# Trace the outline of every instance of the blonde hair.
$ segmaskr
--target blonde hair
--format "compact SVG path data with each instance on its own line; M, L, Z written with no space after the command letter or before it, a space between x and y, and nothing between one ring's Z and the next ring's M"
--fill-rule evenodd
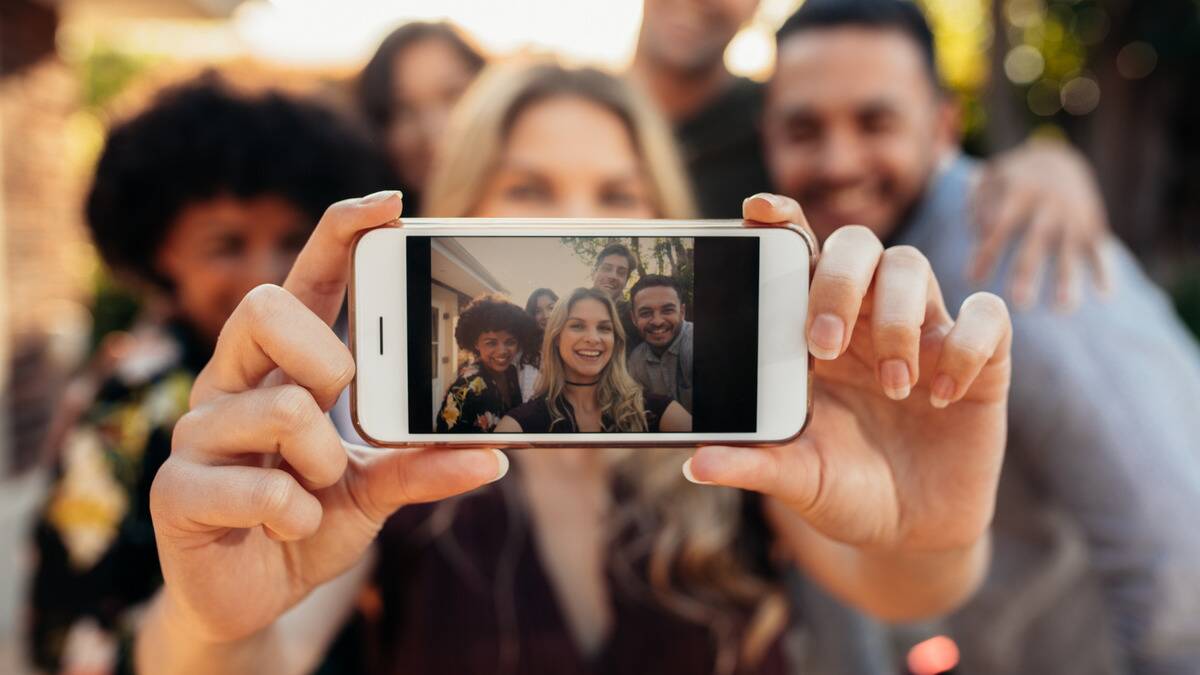
M616 502L606 526L618 583L631 592L655 598L673 613L710 629L718 643L714 673L733 673L740 664L756 664L785 626L788 609L781 588L751 571L734 546L741 529L744 495L736 489L691 485L679 471L691 449L600 449L617 482L630 493ZM509 131L519 115L537 102L561 96L578 96L610 110L624 122L640 160L659 218L693 218L694 208L689 185L669 127L649 102L625 80L592 68L569 69L550 61L527 61L489 66L458 103L434 166L424 215L443 217L472 216L501 158ZM645 429L644 400L625 368L624 334L611 299L604 296L618 339L601 385L603 404L617 430ZM558 304L548 324L543 346L541 391L553 400L561 396L558 356L546 358L572 303L591 294L585 290ZM437 542L467 575L477 574L460 553L450 531L458 502L455 498L440 504L429 524ZM501 625L506 634L499 671L511 668L513 627ZM510 505L522 503L512 481L501 481L493 487L502 491ZM505 601L507 621L516 621L511 598ZM515 562L506 556L499 564L511 574ZM640 572L644 560L650 577Z
M559 97L581 98L598 105L619 117L629 132L649 186L652 200L659 217L681 219L694 218L695 210L689 182L674 144L672 132L650 102L624 80L594 68L567 68L548 60L524 60L488 66L463 96L451 116L444 139L433 166L423 215L442 217L465 217L473 214L502 155L510 130L521 113L537 103Z
M542 347L542 364L535 396L544 396L551 415L551 428L566 419L564 402L565 384L565 366L559 347L560 337L565 327L571 310L578 302L589 299L602 303L613 325L614 341L611 357L601 373L596 392L602 420L608 419L612 425L601 430L608 432L646 432L648 428L642 389L628 372L625 353L626 337L614 303L606 293L595 289L577 287L565 301L557 304L548 320Z

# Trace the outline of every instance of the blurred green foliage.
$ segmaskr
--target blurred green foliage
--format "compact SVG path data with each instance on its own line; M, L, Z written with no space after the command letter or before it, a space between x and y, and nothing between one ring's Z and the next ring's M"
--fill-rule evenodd
M102 115L106 106L124 91L159 60L152 57L130 54L107 45L100 44L93 47L75 64L78 72L85 107Z
M134 55L106 45L95 45L73 63L80 84L83 108L80 114L90 118L86 127L107 129L108 107L158 61L153 57ZM141 301L137 293L119 282L105 264L99 264L93 278L91 311L93 318L91 346L94 351L104 336L115 331L128 329L135 321L141 308ZM100 148L96 147L94 155L98 156Z

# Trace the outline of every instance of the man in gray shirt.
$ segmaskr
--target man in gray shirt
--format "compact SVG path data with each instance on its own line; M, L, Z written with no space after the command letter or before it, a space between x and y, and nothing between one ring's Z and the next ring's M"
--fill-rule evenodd
M672 278L661 275L646 275L638 280L630 292L633 323L643 342L634 349L629 359L629 372L648 392L669 397L679 402L688 412L692 413L692 394L694 353L693 340L693 323L685 320L681 293L678 285Z
M1077 310L1069 316L1046 309L1045 301L1015 315L1009 443L997 506L992 569L980 593L945 624L962 649L963 672L1200 673L1200 509L1200 352L1162 292L1146 278L1126 249L1113 241L1109 247L1115 291L1107 300L1084 293ZM958 153L955 104L940 89L930 31L918 9L903 0L810 0L778 31L778 70L768 88L763 125L768 164L777 188L800 201L814 230L824 240L847 222L865 225L890 244L909 244L921 250L932 264L948 306L957 307L974 289L964 272L976 242L968 200L978 166ZM870 624L860 617L854 630L821 634L816 643L859 640L858 648L842 648L843 658L860 656ZM847 667L844 659L834 669L872 672L861 662ZM818 632L829 623L801 610ZM1021 254L1003 262L1001 279Z

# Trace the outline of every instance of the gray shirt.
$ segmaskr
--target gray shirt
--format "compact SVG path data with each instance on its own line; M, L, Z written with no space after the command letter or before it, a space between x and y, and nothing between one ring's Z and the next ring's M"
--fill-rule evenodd
M655 353L648 343L643 342L634 349L629 358L629 369L631 374L644 388L647 392L670 397L678 402L690 413L692 409L693 367L694 362L693 323L685 320L675 339L661 355Z
M1060 511L1080 536L1084 570L1094 578L1121 671L1200 673L1200 426L1200 350L1175 313L1166 295L1145 276L1129 252L1114 241L1106 251L1114 265L1114 295L1107 299L1095 298L1089 288L1078 311L1066 315L1055 312L1044 296L1032 310L1013 312L1013 378L1010 398L1009 443L997 512L996 557L983 593L964 610L981 632L996 631L987 623L1005 612L1010 619L1023 613L1011 608L1024 591L1030 606L1053 607L1057 589L1023 584L1021 570L1043 573L1050 561L1007 548L1004 522L1027 527L1031 519L1010 514L1030 510L1030 499ZM910 222L894 242L914 245L929 258L952 314L975 289L966 281L963 270L976 242L968 204L971 177L977 166L961 157L941 170ZM990 290L996 293L1010 273L1011 256L1000 267ZM1104 635L1079 636L1086 644L1106 641ZM996 607L972 613L972 606L990 602ZM1040 620L1025 610L1026 628ZM1060 626L1043 622L1042 629L1058 630Z

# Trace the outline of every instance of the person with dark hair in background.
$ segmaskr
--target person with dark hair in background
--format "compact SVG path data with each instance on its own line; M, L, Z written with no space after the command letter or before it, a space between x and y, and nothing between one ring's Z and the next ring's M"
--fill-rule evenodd
M744 195L776 189L766 168L760 132L764 85L729 73L723 58L727 47L739 30L753 18L760 0L707 0L691 2L644 0L642 23L630 74L645 88L674 127L702 218L741 218L737 205ZM1075 268L1091 267L1097 274L1098 287L1105 288L1106 268L1098 252L1108 234L1107 221L1095 181L1085 160L1067 144L1053 141L1030 141L989 161L978 186L971 190L978 209L966 222L975 221L980 230L980 244L972 262L975 278L982 281L994 268L997 251L1018 233L1029 254L1030 264L1013 269L1013 300L1019 305L1027 305L1041 265L1052 251ZM1059 289L1065 292L1069 282L1059 280Z
M473 300L460 316L455 331L455 338L460 348L474 355L473 361L463 368L448 389L436 418L436 432L441 433L480 433L491 432L508 411L522 403L522 393L518 376L518 355L540 349L533 342L537 329L534 319L519 307L501 296L485 295Z
M630 291L630 300L633 322L643 341L632 352L629 358L629 372L648 392L669 397L679 402L688 412L692 412L694 348L694 324L684 319L685 309L682 300L683 295L676 280L662 275L646 275L638 280Z
M361 73L357 83L357 95L360 108L376 138L389 156L410 213L417 213L426 185L436 148L444 131L451 109L485 64L484 56L462 35L460 30L448 23L412 22L399 27L385 38Z
M537 326L537 331L532 341L533 349L523 352L520 359L519 381L522 394L522 402L529 400L533 395L540 372L541 356L540 348L548 320L559 298L555 292L548 288L537 288L528 297L525 307L526 312L533 318Z
M1200 506L1200 415L1200 353L1163 294L1148 280L1124 246L1109 240L1103 254L1111 260L1116 290L1107 301L1075 291L1076 312L1062 316L1042 307L1014 315L1013 380L1006 461L997 508L994 565L983 592L951 620L952 634L962 647L964 672L1194 672L1200 661L1200 543L1194 521ZM981 166L960 154L954 101L941 88L931 32L919 8L906 0L809 0L778 30L778 69L769 86L765 113L765 145L774 183L803 204L810 225L826 243L865 235L840 223L861 223L882 240L914 246L927 256L951 307L975 290L962 265L978 242L968 227L970 187ZM837 350L843 327L819 317L820 349ZM1002 259L1001 269L1026 267L1034 257L1026 243ZM854 633L834 627L824 644L834 644ZM832 670L861 672L860 666L842 663Z
M132 616L162 583L149 510L150 483L169 454L174 424L187 410L192 380L212 355L221 328L243 297L257 285L282 281L315 224L331 202L381 187L382 162L351 126L324 107L276 93L253 94L236 91L216 74L211 73L163 91L146 110L110 130L86 204L86 221L102 258L117 275L142 290L157 317L144 318L116 355L110 374L63 438L55 480L36 533L38 561L32 597L32 652L38 667L57 672L83 667L96 674L117 667L119 643L133 630Z
M525 308L527 313L535 320L539 331L544 331L550 315L559 299L558 295L552 290L548 288L538 288L533 291L527 300Z
M592 283L594 288L608 294L615 304L617 312L627 337L625 344L628 356L641 340L632 319L630 303L624 297L625 290L631 275L637 268L637 260L626 245L618 243L613 243L604 247L597 255L593 269Z

